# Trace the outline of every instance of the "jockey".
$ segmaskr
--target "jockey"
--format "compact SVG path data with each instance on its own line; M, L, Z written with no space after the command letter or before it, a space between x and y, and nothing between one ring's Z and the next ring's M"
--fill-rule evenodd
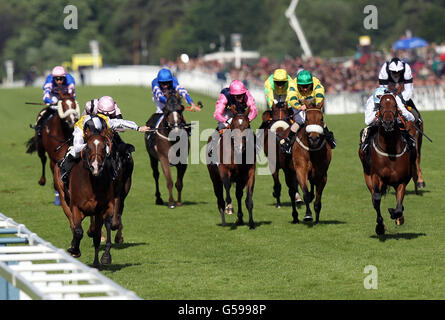
M198 111L202 110L197 106L195 104L185 88L179 85L178 80L172 74L170 70L164 68L159 71L157 76L152 82L153 100L157 108L156 113L152 115L150 119L147 121L147 125L154 128L156 123L163 114L163 110L166 104L167 100L165 96L165 92L170 89L176 90L187 102L191 107L191 111L197 110Z
M274 104L281 102L286 104L286 107L291 107L289 100L291 91L297 91L297 86L293 79L290 77L285 69L276 69L273 74L268 77L264 84L265 93L268 110L264 112L271 114L271 109ZM267 124L266 122L263 122L260 127L260 129L264 129Z
M81 116L88 115L86 114L92 115L96 115L98 111L98 103L100 99L92 99L92 100L87 101L85 105L85 109ZM113 100L114 106L114 112L112 116L119 119L123 119L122 114L118 106L111 97L105 96L101 98L102 99L103 98L109 101Z
M221 90L219 98L216 103L214 117L218 122L216 130L219 132L227 127L231 122L234 115L230 109L232 105L246 108L250 107L248 118L251 123L256 117L258 112L254 98L242 82L238 80L233 80L229 87ZM212 152L217 142L213 138L208 155L211 157Z
M374 132L377 130L377 119L376 115L378 110L379 110L381 97L385 94L391 93L385 88L379 86L374 92L368 99L366 104L365 115L365 121L366 127L362 130L361 135L361 139L360 150L366 151L369 144L369 141ZM395 99L397 103L398 108L402 114L403 118L407 121L415 121L413 114L408 111L399 96L395 95ZM410 148L415 148L415 140L410 133L406 130L401 130L402 136L404 137ZM397 118L397 121L400 122L400 119Z
M105 96L98 100L97 115L91 115L87 114L81 117L75 125L73 133L73 145L69 148L65 157L59 164L61 171L61 178L67 188L68 186L68 180L69 174L76 160L80 157L82 150L85 146L84 140L85 136L85 129L87 122L91 124L91 120L97 129L99 129L100 125L105 126L101 132L104 130L123 131L130 129L140 132L146 132L151 129L146 126L139 127L135 122L116 118L115 102L110 96Z
M387 88L392 85L399 84L403 84L403 90L400 95L403 103L408 106L409 112L413 108L418 114L418 111L414 104L412 100L413 92L414 92L413 79L411 68L408 63L405 62L396 57L383 64L379 73L379 85L382 87Z
M221 130L227 127L230 123L233 117L232 110L229 108L233 105L245 107L245 108L250 107L250 111L248 117L250 122L254 120L258 113L254 98L241 81L237 80L233 80L228 88L224 88L221 92L215 108L214 117L218 122L217 131Z
M76 98L75 89L75 81L72 75L66 72L62 66L57 66L52 69L51 74L47 76L46 80L43 87L43 102L49 106L42 112L35 126L35 130L39 136L41 133L41 127L52 114L54 114L57 109L57 104L60 98L59 95L60 91L65 91L73 95L74 98Z
M291 127L287 138L281 140L280 143L282 146L285 153L291 154L292 146L295 140L296 135L299 129L305 122L305 111L307 107L304 103L310 101L318 107L324 105L324 95L325 91L319 79L315 77L307 70L303 70L298 73L296 81L297 83L297 91L289 91L290 97L289 101L294 111L294 122ZM332 132L327 127L324 123L324 131L323 133L332 149L336 148L336 140L335 140Z

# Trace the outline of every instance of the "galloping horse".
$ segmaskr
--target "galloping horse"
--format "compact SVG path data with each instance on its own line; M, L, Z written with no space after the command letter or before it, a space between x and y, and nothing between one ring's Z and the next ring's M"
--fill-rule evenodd
M166 93L167 100L163 115L159 120L159 125L153 129L155 133L151 135L145 133L145 141L146 149L149 155L156 186L156 204L162 205L163 203L159 189L159 175L158 162L161 162L161 166L167 182L167 186L169 193L168 208L174 208L182 205L181 193L183 188L183 180L187 167L187 159L190 146L188 134L186 130L191 126L186 123L182 115L184 107L181 103L181 97L174 89ZM177 180L175 184L178 193L178 197L175 203L172 190L173 184L170 168L170 164L176 166L177 170Z
M37 151L42 164L42 174L38 183L42 186L46 184L45 169L47 158L45 154L46 152L50 159L50 164L51 172L54 172L55 165L62 159L63 159L69 146L69 142L72 137L74 126L80 115L79 106L71 94L60 93L60 99L57 106L58 106L57 112L48 119L42 126L41 134L40 136L36 133L27 143L27 153L32 153ZM37 119L39 119L43 110L42 109Z
M319 223L319 217L322 205L321 201L322 193L327 181L327 173L331 159L331 148L323 134L323 117L322 106L315 106L306 102L306 118L304 126L301 127L296 136L296 143L294 143L292 150L292 158L298 182L303 192L303 197L306 207L306 213L303 221L309 222L313 221L312 213L310 208L310 204L314 198L314 185L316 189L314 208L316 215L315 223ZM298 212L293 213L293 223L298 223ZM308 180L310 183L310 192L308 189Z
M71 246L67 251L74 257L80 257L80 242L83 236L82 221L87 216L92 217L90 227L87 233L93 240L95 251L95 256L93 264L96 268L100 266L98 256L101 239L101 230L104 223L107 234L106 246L105 251L101 258L101 264L111 264L111 232L112 218L115 211L115 185L112 180L113 175L108 152L112 147L110 138L106 134L102 133L91 132L86 128L86 145L81 154L81 161L75 164L70 172L69 187L70 199L68 204L64 192L64 185L60 178L60 170L59 166L55 166L54 177L54 182L60 194L62 207L69 221L73 236Z
M264 131L264 151L269 160L269 164L274 182L273 195L277 199L276 207L281 208L280 196L281 192L281 185L279 179L279 171L281 168L284 172L286 183L288 187L288 191L292 206L292 211L295 212L295 202L299 203L303 202L297 191L298 191L298 183L296 179L296 174L293 166L292 157L283 152L279 144L279 140L287 137L291 123L291 118L293 114L292 110L288 108L283 103L279 103L272 106L270 119L265 119L263 114L263 121L267 121L268 124ZM272 150L269 150L269 139L274 142Z
M207 165L217 199L218 207L222 220L222 226L225 226L225 213L232 214L233 212L232 200L230 194L231 183L235 182L236 186L236 196L238 204L237 225L243 225L242 199L243 195L243 189L246 188L246 197L245 204L249 213L249 229L255 229L255 224L253 218L253 195L255 179L256 160L255 155L255 141L253 133L250 127L248 116L250 108L243 112L239 112L234 105L231 109L233 116L231 124L225 130L220 139L219 147L217 148L218 164L212 163L208 160ZM224 187L226 194L226 199L224 202L223 191ZM208 142L211 143L212 136ZM249 141L249 132L251 138Z
M386 192L388 186L392 186L396 191L396 198L397 204L396 208L388 208L392 220L394 218L397 225L402 225L404 222L403 210L404 211L403 203L406 187L412 177L416 182L416 151L408 152L408 147L402 138L400 130L396 120L399 115L395 98L392 94L386 94L381 97L378 113L378 131L372 140L371 155L371 162L368 163L362 150L359 150L359 156L363 166L365 182L372 196L372 202L377 214L377 225L375 230L378 235L383 235L386 229L380 209L381 198Z
M421 118L420 112L411 106L406 104L407 109L414 115L416 121L406 121L406 128L411 135L415 138L416 142L416 171L417 171L416 180L414 180L415 194L419 194L418 189L424 188L425 184L422 173L420 165L421 151L423 136L422 134L424 126L422 116ZM404 88L403 84L392 84L392 83L388 85L388 89L395 94L399 94L400 95Z

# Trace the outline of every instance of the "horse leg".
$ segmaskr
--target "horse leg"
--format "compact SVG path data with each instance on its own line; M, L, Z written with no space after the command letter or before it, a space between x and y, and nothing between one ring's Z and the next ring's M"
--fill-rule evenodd
M223 182L224 188L226 192L226 201L225 213L230 215L231 214L233 213L233 209L232 202L230 194L231 182L229 173L227 173L224 175Z
M312 201L313 197L313 192L311 196L311 194L308 189L308 174L306 168L302 168L297 170L297 180L298 180L303 193L303 197L306 207L306 213L304 217L304 222L309 222L313 221L312 213L310 207L310 202Z
M272 173L273 181L274 179L273 193L273 197L275 197L277 202L276 203L276 208L281 208L280 196L281 194L281 184L279 180L279 170L277 167L276 170Z
M97 215L95 220L96 222L96 226L93 235L93 243L95 251L94 256L93 266L94 268L98 268L100 267L99 258L98 259L101 240L101 235L103 224L103 219L101 215Z
M177 169L177 180L175 184L178 194L178 197L176 205L178 206L182 206L181 194L183 187L183 178L185 174L187 167L187 165L185 164L178 164Z
M220 213L222 221L222 226L226 225L225 221L225 217L224 210L225 203L223 195L223 185L218 172L216 165L208 165L208 168L210 176L213 186L214 193L217 199L218 209Z
M323 191L327 181L327 175L323 176L321 180L316 186L316 195L314 205L314 209L316 214L316 218L315 223L319 223L319 219L320 213L322 206L321 200Z
M417 189L418 188L425 188L425 183L423 179L422 172L420 167L421 153L422 140L423 138L421 134L417 132L417 140L416 149L417 153L416 162L417 180L416 185L416 194L418 194ZM421 130L423 131L423 123L421 126Z
M162 169L165 177L166 179L166 183L169 193L169 198L168 207L172 209L176 207L176 204L173 197L173 190L172 192L173 187L173 183L171 175L171 172L169 164L169 160L166 158L161 158L160 160Z
M399 185L398 186L396 190L396 208L388 208L388 210L391 216L391 219L395 219L396 226L397 225L401 225L404 223L403 210L404 212L403 202L406 189L406 184L403 183Z
M38 182L41 186L45 185L46 181L45 172L47 158L45 154L45 150L42 144L42 140L37 137L36 140L37 149L39 158L40 158L42 166L42 173L41 177Z
M73 223L71 227L73 235L73 238L71 243L71 247L67 250L73 257L77 258L81 256L80 247L80 243L83 236L82 221L84 217L83 215L77 207L73 207L72 211L73 215L73 220L72 218Z
M111 264L112 260L111 256L110 251L112 245L111 240L111 229L112 223L111 218L108 214L104 222L107 234L105 250L101 258L101 264L106 265L107 265Z
M158 159L150 155L150 160L153 173L153 177L155 181L156 191L155 195L156 197L156 205L163 205L164 203L161 197L161 195L159 189L159 177L160 175L158 165Z
M386 227L383 221L383 218L381 214L380 206L382 195L382 189L383 183L380 181L376 181L379 179L377 178L373 178L373 184L374 186L372 190L372 202L377 214L377 221L376 219L377 225L375 231L378 235L382 235L385 233Z
M249 227L251 230L255 229L255 224L253 218L253 196L255 177L255 167L254 167L249 170L249 178L247 182L247 187L246 198L245 203L249 213Z
M299 223L298 214L296 207L296 201L297 184L296 177L295 173L286 171L285 169L284 174L285 172L285 178L288 189L288 193L290 198L292 209L292 215L293 219L292 223L294 224Z
M237 182L236 185L236 192L235 192L237 200L238 206L238 211L237 216L238 218L236 222L237 225L242 225L244 224L243 219L242 205L243 189L244 186L242 182Z

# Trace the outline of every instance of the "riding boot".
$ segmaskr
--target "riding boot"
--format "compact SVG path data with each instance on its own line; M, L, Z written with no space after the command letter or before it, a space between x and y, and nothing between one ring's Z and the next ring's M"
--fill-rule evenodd
M414 137L408 132L410 131L405 130L401 130L401 133L402 137L405 141L408 146L408 149L411 150L415 150L416 148L416 141Z
M336 145L336 141L334 137L333 132L329 130L327 126L326 125L323 129L324 132L323 132L325 136L327 141L331 147L331 149L335 149Z
M76 162L76 158L75 158L70 154L68 154L62 161L59 165L60 169L61 179L64 183L66 191L67 189L68 191L68 185L70 172L73 166Z
M292 154L292 147L296 137L296 133L290 130L288 136L280 141L281 147L283 152L287 154Z

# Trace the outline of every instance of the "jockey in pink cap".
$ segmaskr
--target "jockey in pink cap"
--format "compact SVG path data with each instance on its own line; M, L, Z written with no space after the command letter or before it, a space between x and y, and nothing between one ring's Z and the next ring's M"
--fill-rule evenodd
M218 121L217 131L224 129L230 124L234 115L231 110L232 105L250 108L248 118L250 122L254 120L258 113L254 98L242 82L238 80L233 80L228 88L224 88L220 93L219 99L217 100L214 114L214 118ZM209 148L208 156L212 157L213 150L216 146L218 140L213 138Z
M100 112L106 115L111 118L115 118L122 119L122 114L117 104L112 97L108 96L105 96L99 99L94 99L87 101L85 105L85 109L82 115L82 116L87 114L92 115L96 115L99 110L98 109L100 99L102 103L101 106Z
M84 138L84 133L85 125L88 121L93 120L97 123L103 122L109 130L113 131L112 140L112 144L114 147L110 150L111 154L112 166L114 170L114 175L113 179L117 177L118 160L126 157L130 157L132 152L135 150L134 146L124 143L118 133L129 129L141 132L147 132L150 128L146 126L138 126L135 122L123 119L119 109L120 119L117 115L117 105L112 97L108 96L104 96L97 100L96 113L87 114L86 112L78 121L75 125L73 133L73 146L69 148L64 158L59 164L61 171L61 178L67 188L68 178L72 167L81 154L82 149L85 147ZM90 109L95 100L91 100ZM99 121L101 117L103 121Z
M214 114L214 118L218 121L218 125L217 129L218 131L228 126L230 122L233 115L230 109L231 105L244 105L251 108L248 117L250 122L254 120L258 113L254 98L253 97L241 81L237 80L233 80L228 88L224 88L221 92L218 101L216 102L216 106Z
M43 101L48 107L42 111L39 117L35 126L35 130L39 136L41 133L41 129L43 125L49 117L57 111L57 104L60 98L59 93L63 91L73 95L74 98L76 98L75 89L75 82L74 78L70 74L66 72L65 68L61 66L57 66L52 69L51 74L47 76L43 88Z

